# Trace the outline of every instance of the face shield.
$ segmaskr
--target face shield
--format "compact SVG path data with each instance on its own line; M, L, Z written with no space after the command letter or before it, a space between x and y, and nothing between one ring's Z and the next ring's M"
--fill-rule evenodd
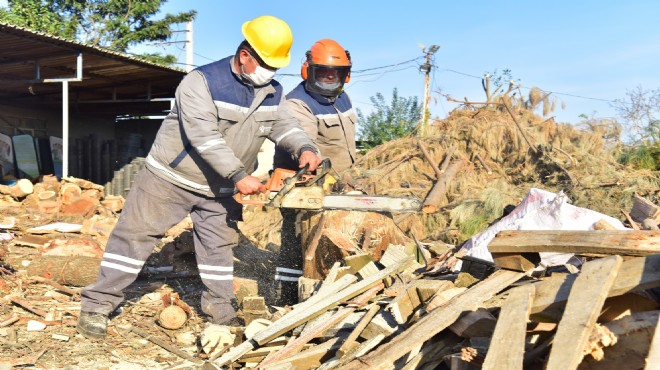
M308 74L306 85L307 89L325 96L333 97L339 95L343 89L343 86L350 71L351 67L349 66L335 66L309 65Z

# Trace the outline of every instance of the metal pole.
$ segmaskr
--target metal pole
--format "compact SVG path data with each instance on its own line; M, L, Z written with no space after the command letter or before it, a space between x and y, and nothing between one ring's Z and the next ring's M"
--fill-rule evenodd
M62 177L68 177L69 143L69 108L68 85L68 81L63 79L62 84L62 111L63 133L63 140L62 173Z

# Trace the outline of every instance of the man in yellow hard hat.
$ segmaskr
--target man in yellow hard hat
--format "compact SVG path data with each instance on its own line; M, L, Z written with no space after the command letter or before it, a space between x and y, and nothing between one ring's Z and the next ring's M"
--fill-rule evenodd
M355 125L357 118L350 100L343 87L349 81L352 64L349 52L333 39L321 39L313 44L306 56L301 68L302 82L287 94L287 106L319 149L322 158L329 158L331 162L331 175L337 178L341 178L342 173L349 169L356 160ZM299 235L296 231L296 221L304 212L288 209L280 209L283 218L281 247L274 276L276 302L279 306L297 304L298 280L302 273L302 249ZM284 150L276 149L273 162L275 168L296 169L295 158Z
M265 138L274 141L277 147L295 157L301 168L308 164L311 171L320 164L318 149L283 105L284 97L282 86L272 79L277 69L288 65L293 38L289 25L274 16L261 16L244 23L242 29L245 40L239 45L235 54L191 71L177 87L174 106L163 122L146 159L146 168L139 173L129 194L119 220L108 241L96 281L81 292L81 314L76 329L87 338L102 338L106 336L108 317L124 300L123 290L134 281L155 246L167 230L190 214L193 224L194 247L201 280L206 288L201 297L201 308L212 324L236 324L236 313L233 304L233 262L232 249L238 242L237 221L241 220L242 208L232 196L236 191L246 196L267 191L258 178L250 175L256 169L258 152Z

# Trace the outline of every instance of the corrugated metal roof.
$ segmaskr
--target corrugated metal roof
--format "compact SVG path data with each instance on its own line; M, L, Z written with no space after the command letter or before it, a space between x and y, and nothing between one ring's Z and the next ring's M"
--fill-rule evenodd
M0 22L0 100L5 104L26 107L33 107L37 104L46 108L56 109L61 106L62 94L62 87L60 83L44 83L44 79L76 78L77 56L82 54L82 82L69 82L69 98L71 105L80 111L89 111L101 114L158 114L169 107L169 102L153 100L172 98L179 82L185 74L183 70L165 67L133 56L103 48L91 46Z

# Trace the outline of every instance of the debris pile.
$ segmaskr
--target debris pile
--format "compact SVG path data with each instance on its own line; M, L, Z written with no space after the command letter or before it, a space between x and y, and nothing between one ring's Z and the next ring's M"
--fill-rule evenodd
M530 110L505 106L475 108L469 105L432 124L426 137L393 140L363 153L349 175L337 179L336 189L384 195L415 196L425 201L419 213L392 214L344 211L307 212L300 224L304 249L304 275L299 282L300 303L290 308L271 305L272 262L280 244L281 217L278 209L245 207L241 242L235 249L235 294L244 326L216 330L207 328L197 306L202 287L192 253L191 219L186 219L167 233L137 280L126 292L127 303L112 317L107 340L89 341L75 333L80 288L94 281L103 249L121 210L124 198L104 194L103 187L81 179L45 177L35 184L23 181L0 188L0 368L30 365L36 368L188 368L196 366L277 369L362 369L368 367L407 369L492 369L641 368L660 361L660 336L658 327L660 274L660 175L656 172L631 170L618 164L611 153L616 144L609 132L596 127L579 128L536 116Z

